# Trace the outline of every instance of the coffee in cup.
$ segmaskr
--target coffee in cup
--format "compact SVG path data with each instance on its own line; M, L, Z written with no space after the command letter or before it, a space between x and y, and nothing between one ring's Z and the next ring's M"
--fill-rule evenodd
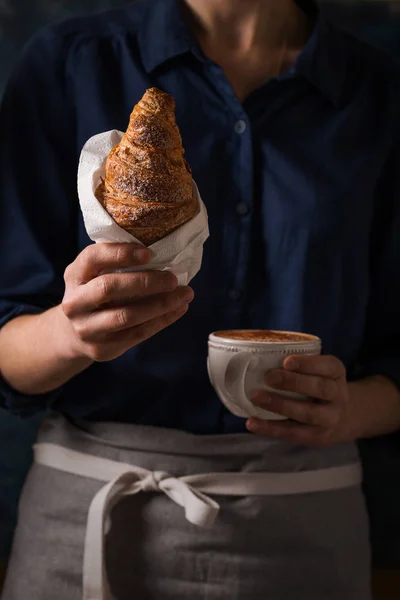
M228 330L215 332L209 336L208 368L210 380L219 397L225 406L235 415L244 418L252 418L275 420L285 420L285 417L272 413L254 405L250 399L253 391L262 389L301 400L305 399L301 395L270 388L265 383L265 374L270 370L281 368L286 357L294 354L317 355L321 354L321 341L317 336L296 332L260 330Z
M260 329L258 330L229 330L217 332L212 335L223 339L243 341L254 342L283 343L287 342L288 343L310 341L315 341L316 337L305 334L288 332L265 330Z

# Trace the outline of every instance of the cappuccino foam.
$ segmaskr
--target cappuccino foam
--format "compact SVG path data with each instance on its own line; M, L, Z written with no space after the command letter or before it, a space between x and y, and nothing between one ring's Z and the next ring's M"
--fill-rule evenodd
M233 340L253 342L280 343L295 343L312 341L316 341L317 338L311 335L298 333L285 332L266 330L227 330L225 331L220 331L214 334L217 337Z

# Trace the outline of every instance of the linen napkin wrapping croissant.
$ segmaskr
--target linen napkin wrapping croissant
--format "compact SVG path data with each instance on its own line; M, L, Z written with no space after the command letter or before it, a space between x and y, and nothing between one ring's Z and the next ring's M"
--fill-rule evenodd
M175 102L173 97L155 88L150 88L133 110L128 128L125 134L115 130L94 136L85 145L81 154L78 172L78 195L86 229L91 240L95 242L137 243L150 247L154 255L149 266L129 269L133 271L147 269L170 270L177 276L179 285L187 285L200 269L203 255L203 245L209 235L207 213L188 165L185 160L180 133L175 120Z

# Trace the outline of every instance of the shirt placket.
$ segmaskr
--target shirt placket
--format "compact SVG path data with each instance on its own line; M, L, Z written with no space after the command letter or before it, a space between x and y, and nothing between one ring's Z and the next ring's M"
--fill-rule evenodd
M230 325L239 327L247 293L246 285L250 256L254 185L252 132L249 117L234 92L221 67L211 62L209 66L209 72L214 84L225 101L227 113L227 151L230 156L232 167L232 183L229 187L233 197L224 198L225 206L223 228L223 242L222 247L224 271L221 292L223 296L225 318Z

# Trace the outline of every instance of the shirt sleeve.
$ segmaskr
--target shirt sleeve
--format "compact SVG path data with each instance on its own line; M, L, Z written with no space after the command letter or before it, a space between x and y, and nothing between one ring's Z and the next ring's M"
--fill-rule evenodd
M391 154L382 173L378 188L375 218L371 235L370 296L364 349L362 353L360 364L362 377L377 375L383 375L388 377L400 387L400 135L396 135Z
M25 50L6 89L0 111L0 222L1 226L0 247L0 326L21 315L39 313L60 303L63 295L63 274L66 267L76 256L77 218L78 203L76 189L77 156L76 151L74 112L68 97L66 65L61 43L50 29L36 36ZM20 414L28 414L45 408L58 393L41 396L24 396L9 387L0 376L0 405Z

